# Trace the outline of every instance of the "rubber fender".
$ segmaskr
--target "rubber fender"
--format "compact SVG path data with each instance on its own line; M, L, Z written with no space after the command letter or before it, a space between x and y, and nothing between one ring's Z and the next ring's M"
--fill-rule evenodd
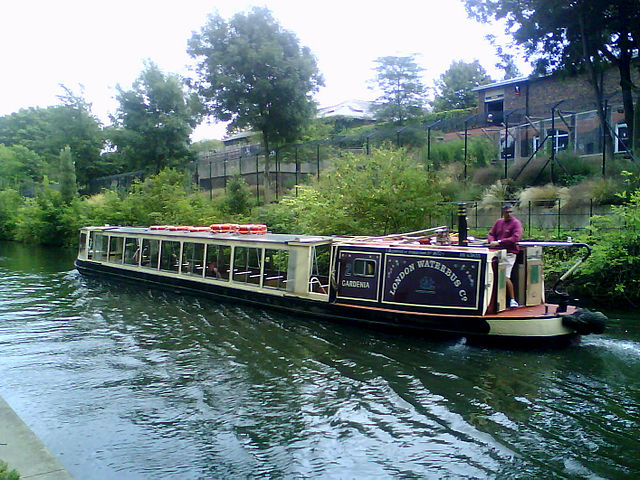
M592 334L600 334L604 332L606 327L607 317L600 312L594 311L593 312L582 307L572 314L563 316L562 322L565 327L575 330L578 333L583 335Z

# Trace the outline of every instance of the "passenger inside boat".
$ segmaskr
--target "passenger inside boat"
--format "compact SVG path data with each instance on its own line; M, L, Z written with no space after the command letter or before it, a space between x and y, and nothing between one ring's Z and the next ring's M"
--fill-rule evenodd
M208 263L207 268L208 272L208 276L214 276L218 278L222 277L218 269L217 262L213 260Z

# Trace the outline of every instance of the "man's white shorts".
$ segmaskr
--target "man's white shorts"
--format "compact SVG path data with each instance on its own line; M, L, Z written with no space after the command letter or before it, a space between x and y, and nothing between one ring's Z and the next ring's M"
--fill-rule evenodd
M516 261L517 254L508 252L506 256L506 259L507 263L505 271L506 275L506 278L510 278L513 267Z

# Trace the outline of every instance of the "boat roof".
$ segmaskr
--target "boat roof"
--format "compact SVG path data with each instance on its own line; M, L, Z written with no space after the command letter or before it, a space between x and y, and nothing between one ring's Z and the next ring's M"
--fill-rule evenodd
M85 227L86 230L95 231L103 231L123 235L170 237L174 237L178 240L198 239L263 243L314 245L327 244L337 244L342 246L374 249L385 248L411 250L435 250L472 252L476 253L487 252L487 245L479 242L474 242L467 246L457 245L454 240L449 246L435 243L426 243L420 240L426 236L417 237L410 234L395 234L383 236L322 236L270 233L216 233L209 231L201 231L154 229L147 227L115 226L106 225ZM178 228L189 228L187 227L174 227Z
M176 240L193 239L214 239L234 241L243 241L273 243L288 244L292 243L313 244L331 243L336 237L270 233L261 234L231 233L215 233L208 231L168 230L157 230L146 227L111 226L107 225L98 227L85 227L89 230L94 231L102 231L125 235L138 235L151 236L176 237Z

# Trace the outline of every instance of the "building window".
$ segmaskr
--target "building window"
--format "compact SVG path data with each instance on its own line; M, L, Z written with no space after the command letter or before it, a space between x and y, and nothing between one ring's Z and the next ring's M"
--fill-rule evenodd
M548 133L550 140L556 139L555 140L554 148L556 152L566 150L568 146L569 142L569 135L567 131L561 130L556 129L554 137L553 130L549 130Z
M556 152L565 150L568 148L569 140L569 135L567 131L561 130L556 130L555 138L553 134L553 130L548 130L547 133L548 136L547 145L555 141L554 148ZM537 136L532 137L532 143L533 153L537 150L540 144L540 137L536 135Z
M626 152L628 143L628 129L626 123L618 123L615 127L615 136L614 143L615 153Z

